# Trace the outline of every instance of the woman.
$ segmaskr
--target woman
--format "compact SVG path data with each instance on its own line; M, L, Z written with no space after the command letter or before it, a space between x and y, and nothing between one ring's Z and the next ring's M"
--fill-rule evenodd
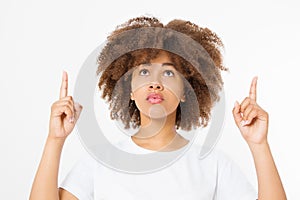
M222 64L222 57L219 49L223 44L215 33L186 21L174 20L164 26L156 18L139 17L130 20L116 29L108 38L108 43L101 52L98 61L99 65L98 73L102 73L99 83L99 88L103 90L103 98L109 98L112 119L121 119L125 128L133 127L139 129L130 139L122 145L140 151L152 151L171 152L179 150L187 146L190 142L179 134L176 129L190 130L194 127L205 127L209 122L211 109L219 97L219 93L223 84L220 71L226 69ZM32 188L30 199L164 199L286 199L285 193L270 150L267 139L268 125L268 114L256 103L256 92L257 78L253 78L249 95L240 104L236 102L232 111L236 124L249 147L254 159L258 181L258 196L239 170L231 161L221 154L214 152L201 160L197 159L197 146L192 147L188 152L172 165L157 172L146 174L126 174L109 169L91 158L86 159L74 167L59 189L57 180L60 156L65 140L73 129L82 109L81 105L73 101L72 97L68 95L68 75L64 72L59 100L52 105L49 132L43 155ZM122 45L122 33L142 28L158 28L176 31L188 36L201 45L207 53L201 55L196 51L190 51L174 41L174 34L164 34L154 40L149 40L149 34L137 33L128 44ZM129 45L135 46L141 43L146 46L152 42L160 44L162 48L138 48L134 51L127 52L112 60L115 55L114 47L121 53ZM183 56L164 49L170 46L174 49L179 48L182 52ZM190 117L183 117L183 111L190 113ZM214 65L204 64L209 58ZM117 84L121 79L121 85Z

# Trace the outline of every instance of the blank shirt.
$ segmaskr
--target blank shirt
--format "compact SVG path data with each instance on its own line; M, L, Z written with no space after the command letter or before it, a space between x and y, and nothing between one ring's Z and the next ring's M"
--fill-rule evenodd
M201 160L199 157L201 147L197 144L192 144L190 148L186 151L184 155L171 165L161 170L152 173L142 174L132 174L120 172L107 167L98 162L91 156L86 157L78 162L68 174L60 185L60 187L68 191L81 200L142 200L253 200L257 199L257 193L248 181L237 165L220 151L214 150L207 156ZM119 144L122 149L126 149L130 152L139 153L145 153L150 151L135 144L130 137Z

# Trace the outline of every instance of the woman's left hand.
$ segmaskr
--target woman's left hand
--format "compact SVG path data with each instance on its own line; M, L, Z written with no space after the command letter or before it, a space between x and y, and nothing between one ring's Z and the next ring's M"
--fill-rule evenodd
M268 113L261 108L256 101L256 95L257 77L254 77L251 84L249 96L244 99L240 105L236 100L232 113L233 112L235 122L239 129L242 135L248 144L248 145L253 144L258 144L267 143L268 122L269 120Z

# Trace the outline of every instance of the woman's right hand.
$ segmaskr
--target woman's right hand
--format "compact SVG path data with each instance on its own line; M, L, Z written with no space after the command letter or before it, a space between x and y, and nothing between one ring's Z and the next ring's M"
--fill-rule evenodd
M59 100L53 103L51 107L51 111L49 127L49 137L53 139L65 139L72 131L80 115L82 108L82 106L78 103L74 103L72 96L68 96L68 76L66 72L64 70L62 78L62 82L60 90L60 96Z

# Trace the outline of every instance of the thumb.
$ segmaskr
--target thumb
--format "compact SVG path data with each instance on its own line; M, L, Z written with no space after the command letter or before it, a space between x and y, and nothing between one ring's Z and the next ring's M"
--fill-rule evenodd
M75 115L75 123L77 121L81 113L83 107L81 107L83 106L76 102L74 103Z
M240 125L243 119L242 120L242 116L240 112L240 105L237 101L234 103L234 107L232 111L235 122L238 127L240 127Z

